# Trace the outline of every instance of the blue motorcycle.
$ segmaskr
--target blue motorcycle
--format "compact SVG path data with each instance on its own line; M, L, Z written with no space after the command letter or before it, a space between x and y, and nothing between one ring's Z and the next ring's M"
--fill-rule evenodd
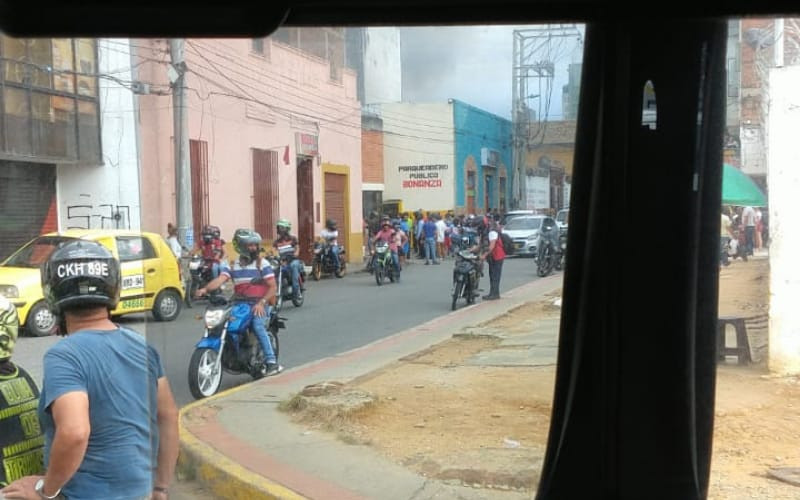
M261 369L264 363L264 355L257 338L251 328L251 323L255 317L252 310L255 299L235 296L229 300L220 295L211 295L204 314L205 328L204 335L197 344L189 365L188 380L191 393L197 399L211 396L217 392L221 384L223 370L233 374L247 373L255 380L263 377ZM267 329L268 336L277 359L279 352L278 330L285 328L285 318L279 317L276 308L271 308Z

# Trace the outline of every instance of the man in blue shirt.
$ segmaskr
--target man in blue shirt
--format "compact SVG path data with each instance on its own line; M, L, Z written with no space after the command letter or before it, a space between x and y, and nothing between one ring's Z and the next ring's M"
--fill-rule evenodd
M44 380L39 402L39 415L45 434L45 476L27 476L12 483L1 491L8 498L54 498L134 500L150 497L156 500L166 500L178 455L178 411L157 352L138 333L111 323L109 312L115 308L119 298L121 280L119 263L105 247L93 241L74 240L56 249L42 268L42 285L50 308L63 319L61 331L67 336L49 349L44 358Z
M422 232L425 239L425 256L426 260L425 265L429 265L431 261L436 265L440 264L437 259L436 247L437 239L437 226L430 213L429 213L422 227Z

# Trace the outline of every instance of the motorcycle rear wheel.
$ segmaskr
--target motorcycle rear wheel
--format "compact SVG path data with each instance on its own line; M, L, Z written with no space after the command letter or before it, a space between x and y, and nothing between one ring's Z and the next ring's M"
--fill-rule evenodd
M347 263L342 260L341 259L339 268L334 273L337 278L341 278L345 276L346 272L346 264Z
M188 379L190 391L195 399L200 399L214 395L220 388L222 377L222 371L221 366L217 364L218 352L212 349L204 348L195 350L192 355L188 372Z
M553 257L551 252L549 248L545 248L540 256L539 256L537 268L537 274L540 278L549 275L552 270L553 264Z

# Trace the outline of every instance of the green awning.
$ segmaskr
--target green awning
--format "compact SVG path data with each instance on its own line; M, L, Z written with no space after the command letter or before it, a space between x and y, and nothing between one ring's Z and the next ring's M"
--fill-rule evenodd
M728 164L724 164L723 174L722 197L722 203L726 205L762 207L766 206L766 197L759 187L752 179L737 168Z

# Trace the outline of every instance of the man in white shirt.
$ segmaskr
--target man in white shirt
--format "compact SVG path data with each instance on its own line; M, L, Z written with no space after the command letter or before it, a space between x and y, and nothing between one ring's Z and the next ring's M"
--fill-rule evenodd
M445 254L445 234L447 227L440 214L436 214L436 234L437 252L440 259L444 259L446 255Z
M182 248L178 240L177 233L177 228L172 223L168 223L168 235L167 242L170 248L177 259L181 259Z

